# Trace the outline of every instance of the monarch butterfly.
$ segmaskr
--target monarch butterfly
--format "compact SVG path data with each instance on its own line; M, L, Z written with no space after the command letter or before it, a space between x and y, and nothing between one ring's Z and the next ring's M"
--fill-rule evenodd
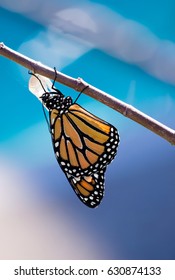
M39 80L44 92L43 91L40 97L43 104L49 111L49 124L55 156L61 168L65 174L69 182L79 199L87 206L93 208L97 207L100 203L104 195L104 185L106 168L114 158L117 152L117 148L119 143L119 135L117 130L114 126L99 118L89 112L72 100L70 96L65 97L59 90L54 87L56 79L56 69L55 71L55 78L51 87L53 91L47 92L44 87L40 79L34 73L33 75Z

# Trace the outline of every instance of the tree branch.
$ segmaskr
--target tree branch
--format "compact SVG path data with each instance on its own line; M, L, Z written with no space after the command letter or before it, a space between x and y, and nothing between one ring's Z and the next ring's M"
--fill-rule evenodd
M124 115L124 116L129 118L140 124L153 132L157 134L175 146L175 130L172 129L166 126L147 115L138 110L132 106L115 98L104 92L88 84L80 78L76 79L57 71L57 78L56 80L60 83L72 88L75 90L80 92L84 88L88 85L88 87L82 92L89 96L90 96L103 103ZM44 65L39 62L33 60L9 48L2 43L0 43L0 55L4 56L29 69L34 72L49 78L53 80L55 76L54 69L51 68Z

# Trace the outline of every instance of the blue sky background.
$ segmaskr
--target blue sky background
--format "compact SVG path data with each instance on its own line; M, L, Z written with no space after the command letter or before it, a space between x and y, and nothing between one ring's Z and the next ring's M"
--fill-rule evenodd
M100 206L93 210L86 207L77 199L55 159L49 134L40 103L28 90L28 70L3 57L0 57L1 76L0 129L0 193L0 221L1 225L0 242L0 258L15 259L145 259L175 259L175 148L163 139L104 105L82 94L78 101L80 105L116 126L119 130L121 139L118 155L106 171L106 194ZM175 3L171 0L161 1L157 8L157 1L111 1L68 1L62 3L42 1L15 1L15 5L10 1L0 0L0 40L11 48L76 78L81 77L87 82L132 105L168 126L174 128L175 110L175 26L175 19L173 14ZM74 100L78 93L57 83L58 88L66 95L71 95Z

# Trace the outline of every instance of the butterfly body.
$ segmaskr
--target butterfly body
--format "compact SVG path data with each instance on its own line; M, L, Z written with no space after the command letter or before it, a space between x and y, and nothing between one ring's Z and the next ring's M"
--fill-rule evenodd
M98 206L104 194L104 176L107 166L114 158L116 154L119 141L119 135L117 129L110 124L92 114L76 103L73 103L71 96L65 97L60 91L55 89L57 91L44 93L41 97L44 106L48 108L50 120L50 130L52 137L53 146L56 158L61 168L65 174L73 189L81 201L91 208Z

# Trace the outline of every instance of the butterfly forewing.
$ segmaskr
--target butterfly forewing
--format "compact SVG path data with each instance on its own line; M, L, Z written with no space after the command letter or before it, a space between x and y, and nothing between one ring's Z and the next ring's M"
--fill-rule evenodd
M94 116L77 104L73 104L68 108L67 112L60 116L58 111L56 118L55 116L56 110L53 110L50 115L51 129L53 137L53 143L56 156L58 161L62 167L64 171L77 177L84 174L90 174L97 171L101 170L109 164L115 156L119 140L119 137L117 131L113 126Z

